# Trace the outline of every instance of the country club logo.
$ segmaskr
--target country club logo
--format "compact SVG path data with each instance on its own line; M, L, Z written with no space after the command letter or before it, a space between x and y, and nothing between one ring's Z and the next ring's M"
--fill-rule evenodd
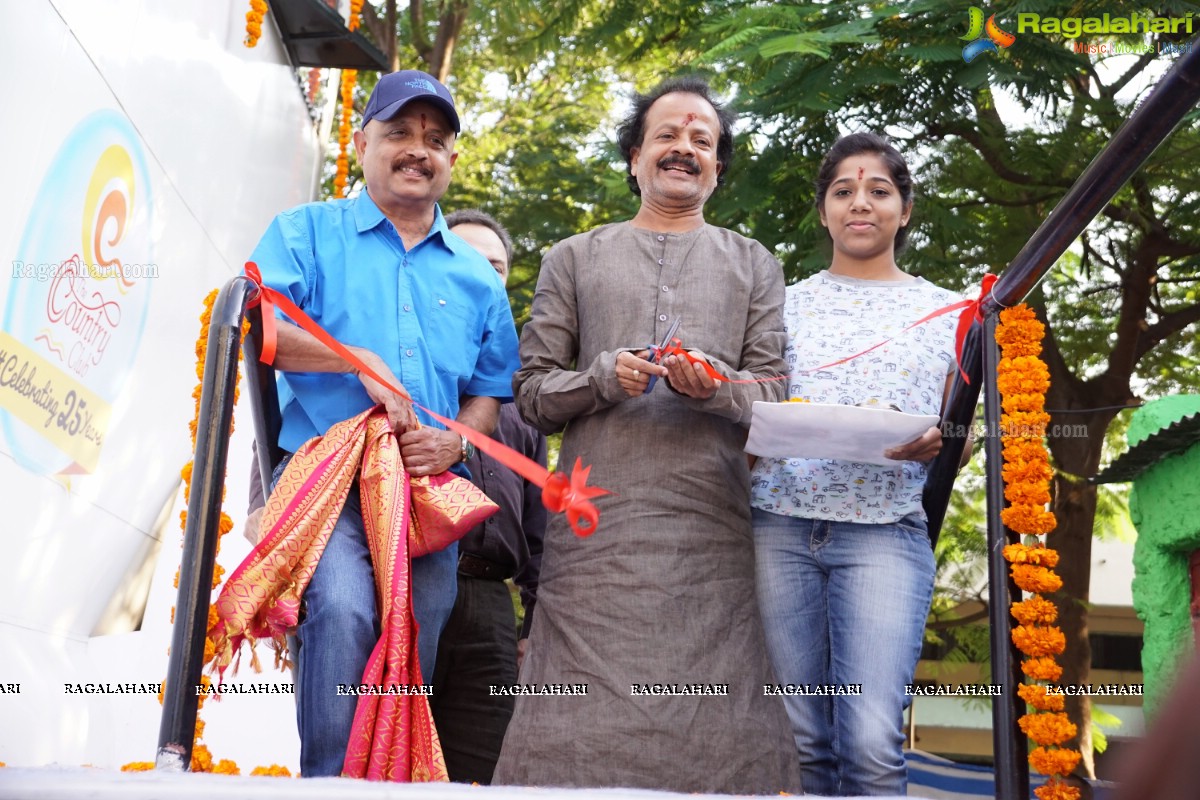
M995 53L1000 48L1007 48L1015 42L1015 36L1001 29L996 23L994 14L988 17L985 25L983 10L972 6L969 10L969 28L968 33L959 39L970 41L964 48L962 54L965 62L970 63L981 54L989 51Z

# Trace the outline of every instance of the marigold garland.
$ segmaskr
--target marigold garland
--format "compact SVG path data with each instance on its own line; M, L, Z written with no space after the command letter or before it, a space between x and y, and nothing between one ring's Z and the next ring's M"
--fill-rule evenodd
M338 198L344 197L349 174L348 150L351 137L351 122L353 111L353 95L357 77L357 71L352 69L342 70L340 92L342 104L338 138L339 148L339 154L337 158L334 182L334 196Z
M255 47L262 34L262 25L267 9L266 0L251 0L250 4L251 8L246 13L246 35L244 41L244 45L249 48Z
M334 180L334 197L339 198L345 197L345 189L348 182L349 172L348 150L351 137L351 121L353 113L353 100L354 90L357 80L357 70L347 69L342 71L340 87L341 109L338 138L339 149ZM350 31L357 30L363 0L352 0L347 26Z
M1011 565L1011 575L1017 586L1031 597L1013 602L1009 611L1019 624L1012 631L1013 642L1026 656L1020 668L1031 681L1052 682L1061 679L1062 669L1053 657L1065 651L1066 637L1056 625L1057 606L1040 595L1059 591L1063 580L1052 571L1059 561L1058 553L1036 538L1055 530L1056 518L1046 507L1050 500L1049 481L1054 475L1043 439L1051 417L1044 410L1045 391L1049 388L1049 370L1039 356L1045 328L1029 307L1023 304L1001 312L995 338L1003 353L997 368L997 386L1002 396L1001 438L1003 446L1005 497L1010 504L1000 512L1003 523L1012 531L1026 537L1026 543L1006 545L1002 553ZM1021 729L1035 745L1029 756L1030 766L1050 779L1034 792L1040 800L1078 800L1079 790L1064 784L1062 778L1072 772L1080 760L1080 752L1059 746L1076 736L1077 728L1063 711L1066 702L1062 694L1049 694L1042 683L1023 683L1017 692L1032 710L1018 720Z

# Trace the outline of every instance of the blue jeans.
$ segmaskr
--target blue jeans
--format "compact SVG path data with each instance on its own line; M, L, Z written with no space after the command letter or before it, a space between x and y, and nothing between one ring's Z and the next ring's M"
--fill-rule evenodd
M337 695L338 684L358 685L380 634L373 568L365 536L358 485L355 481L303 598L301 621L290 644L295 665L295 687L297 698L297 720L301 745L301 774L307 777L337 776L341 774L358 697ZM445 550L412 560L413 611L418 625L418 649L423 683L432 682L439 636L452 610L457 590L457 543ZM275 479L282 473L282 463L276 470Z
M804 792L825 796L906 795L907 773L903 756L903 712L910 700L904 689L913 681L932 595L935 565L925 522L913 516L891 524L836 522L785 516L754 509L752 515L755 536L757 587L766 640L777 680L783 684L861 685L861 695L784 696L800 758Z

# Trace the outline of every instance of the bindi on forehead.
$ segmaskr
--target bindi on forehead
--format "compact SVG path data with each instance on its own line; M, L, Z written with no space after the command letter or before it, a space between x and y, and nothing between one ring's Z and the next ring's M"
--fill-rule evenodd
M857 174L858 180L862 181L864 174L864 168L860 166L858 169Z
M420 113L420 121L422 130L425 130L427 127L427 117L425 113ZM861 176L861 167L860 169L860 178Z
M682 127L686 127L696 120L697 117L696 114L688 112L685 116L681 124Z

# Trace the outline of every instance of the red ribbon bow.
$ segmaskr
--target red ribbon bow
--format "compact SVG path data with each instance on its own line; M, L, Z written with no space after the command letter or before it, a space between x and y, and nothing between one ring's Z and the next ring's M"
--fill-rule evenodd
M577 457L570 478L560 473L550 474L543 486L542 500L545 507L553 513L565 512L569 523L577 535L584 536L589 535L595 531L599 519L598 512L590 502L590 498L609 494L605 489L585 486L591 466L583 467L581 460ZM586 521L586 526L580 525Z
M553 513L565 512L572 530L580 537L592 534L598 525L599 512L591 502L591 498L609 494L608 490L585 485L591 467L583 467L578 457L570 476L554 473L531 459L474 429L439 414L415 402L405 390L387 380L370 368L308 316L286 296L263 283L260 270L254 262L246 262L245 274L258 289L258 294L250 301L249 306L262 305L263 331L262 362L272 364L275 358L277 332L273 309L276 305L292 320L356 368L422 410L454 432L463 436L480 450L543 490L543 504Z
M982 323L983 319L980 310L983 301L990 292L999 277L988 272L982 277L980 294L973 301L964 301L963 309L959 316L955 334L955 348L956 362L960 375L966 384L970 384L969 377L962 367L962 351L966 336L973 322L977 321Z

